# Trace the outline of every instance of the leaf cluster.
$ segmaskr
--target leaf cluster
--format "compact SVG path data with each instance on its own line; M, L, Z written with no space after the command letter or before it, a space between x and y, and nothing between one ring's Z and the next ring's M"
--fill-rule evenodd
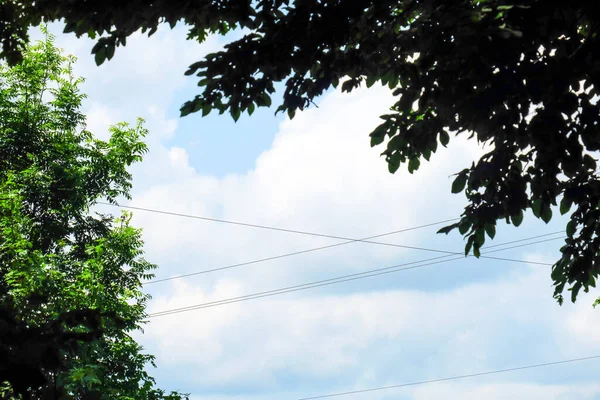
M19 64L12 67L0 64L0 382L3 386L3 398L102 399L180 399L185 396L175 393L169 395L154 387L154 381L145 368L155 360L132 339L131 334L142 327L148 295L142 292L142 281L151 277L155 266L144 259L141 232L130 225L131 215L127 213L118 218L89 211L99 201L113 201L120 196L129 197L132 179L127 167L140 160L147 149L143 141L146 131L141 120L134 126L123 123L110 127L111 137L106 141L96 139L85 127L85 117L79 110L84 97L77 88L82 81L72 75L73 58L62 55L54 45L52 36L48 34L46 40L27 47Z

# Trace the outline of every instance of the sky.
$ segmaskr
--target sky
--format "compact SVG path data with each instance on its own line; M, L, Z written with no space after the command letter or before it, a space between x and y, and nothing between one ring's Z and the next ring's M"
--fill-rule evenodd
M493 245L519 241L503 247L522 246L488 255L506 259L450 257L443 263L412 264L415 268L329 285L152 318L136 338L157 360L158 367L150 371L161 388L190 393L193 400L296 399L600 355L600 311L592 308L595 293L581 294L577 303L559 306L554 299L549 265L557 259L565 219L557 218L547 225L528 214L519 229L500 223ZM60 24L49 26L59 47L79 58L74 73L87 78L81 89L88 95L83 107L90 132L105 139L111 124L143 117L150 132L147 141L150 150L143 162L133 167L132 199L122 205L354 239L367 237L458 218L466 199L449 193L453 175L484 153L482 147L460 136L452 139L448 149L441 149L412 176L405 168L390 175L380 148L370 148L368 134L394 101L389 89L376 86L346 94L331 90L292 120L272 109L258 109L251 118L244 114L236 124L228 115L179 117L179 106L198 92L196 78L183 76L188 65L221 48L230 38L210 37L202 44L186 41L185 28L161 29L151 38L135 33L110 61L97 68L90 53L93 41L62 35ZM152 298L147 309L150 314L353 274L445 256L433 250L461 253L465 245L459 234L441 235L435 233L443 223L372 239L388 245L355 242L301 254L145 285ZM155 277L163 279L341 243L342 239L278 231L136 210L132 224L143 229L146 258L159 266ZM342 399L515 399L600 399L599 359L336 397ZM104 206L103 210L119 215L119 208ZM557 232L552 236L527 241L523 239Z

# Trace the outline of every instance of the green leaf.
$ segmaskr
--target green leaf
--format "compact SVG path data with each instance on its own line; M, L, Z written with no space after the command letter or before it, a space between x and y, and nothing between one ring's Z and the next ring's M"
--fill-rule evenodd
M272 103L271 97L266 93L264 92L257 96L256 101L257 106L261 107L262 106L270 107ZM277 111L277 112L281 110L281 111L285 110L283 106L280 106Z
M385 137L383 136L371 136L370 145L372 147L376 146L382 143L383 142Z
M399 153L395 153L389 157L388 162L388 169L391 174L395 173L398 169L400 165L400 155Z
M546 224L549 223L552 217L552 212L551 208L547 205L546 205L542 208L540 216L541 218Z
M459 193L463 191L466 185L468 177L466 173L459 173L458 175L453 182L451 190L453 194Z
M66 24L64 28L63 33L69 33L74 32L77 25L77 23L75 22L70 22Z
M582 282L578 281L573 285L574 286L568 289L571 291L571 300L574 304L576 301L576 299L579 292L583 285Z
M445 147L447 147L448 144L450 139L449 135L445 130L441 130L443 131L440 131L439 139L441 144Z
M540 218L540 215L542 203L541 199L535 199L532 203L531 209L532 209L534 216L537 216L535 217Z
M208 103L204 103L204 105L202 107L202 115L203 117L209 114L212 110L212 106Z
M101 65L104 61L106 57L106 50L103 46L96 51L96 52L94 56L96 65Z
M374 131L370 133L370 139L371 137L370 143L371 147L373 147L380 144L384 141L386 128L384 124L377 126Z
M192 102L193 106L191 110L191 113L195 113L202 109L203 109L203 103L201 100L197 99Z
M431 150L427 149L426 148L423 152L423 156L425 160L429 161L431 156Z
M232 108L230 112L232 117L233 118L235 122L237 122L241 114L240 109L236 107L237 108Z
M464 235L465 234L467 233L470 228L471 228L472 224L466 220L460 222L458 227L459 229L460 234Z
M572 201L568 196L564 195L560 203L560 211L561 215L568 213L572 205Z
M523 212L521 211L520 210L519 214L513 215L510 217L511 219L512 224L516 227L520 226L523 220L524 216Z
M558 262L553 265L551 275L551 279L556 282L562 279L562 276L564 272L565 266L567 262L566 258L561 258Z
M597 169L597 164L595 159L588 154L585 154L583 158L583 163L585 167L589 170L594 171Z
M577 223L573 220L570 220L567 224L566 229L566 233L568 237L572 238L576 232Z
M451 231L459 226L459 225L460 224L457 223L444 227L437 231L438 235L440 233L448 234Z
M184 104L180 109L180 117L184 117L190 114L193 106L193 103L189 101L185 103Z
M366 79L366 84L367 88L368 88L372 87L375 82L377 82L377 78L374 76L369 75Z
M187 72L186 70L185 75L191 75L193 74L200 68L204 65L204 61L200 61L194 63L189 66Z
M270 107L272 105L272 101L270 96L269 95L265 93L263 97L264 99L265 105L266 107Z
M485 227L485 231L490 238L493 239L494 239L496 233L496 229L495 225L491 224L486 224Z
M485 242L485 231L482 229L478 229L475 234L475 239L474 243L476 247L477 248L478 248L482 247Z
M348 79L350 80L346 80L342 85L341 91L344 92L351 92L353 89L355 84L355 80L353 79Z
M473 245L475 236L474 235L470 235L465 246L465 256L467 256L471 250L471 249Z
M420 165L420 161L419 158L415 158L417 157L410 159L408 165L408 170L411 174L418 169Z
M111 60L113 57L115 52L115 48L114 44L111 43L106 46L106 56L108 60Z
M254 113L255 109L255 105L252 101L248 106L248 113L250 116Z

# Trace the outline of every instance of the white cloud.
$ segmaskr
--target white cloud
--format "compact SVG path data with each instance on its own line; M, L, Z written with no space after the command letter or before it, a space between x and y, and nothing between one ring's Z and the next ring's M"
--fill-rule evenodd
M574 399L589 400L598 399L600 395L600 385L588 384L580 386L576 385L546 385L501 383L499 384L486 384L482 385L470 384L446 384L423 386L413 390L411 399L416 400L442 398L449 400L477 399L496 400L529 399L527 400L565 400Z
M599 310L589 307L578 309L567 318L567 328L570 334L581 343L593 347L600 348L600 338L598 334L600 331L600 321Z
M79 39L72 35L58 35L56 41L57 46L64 49L67 53L75 55L78 59L74 66L74 73L87 79L82 89L90 98L111 108L128 112L146 111L148 104L152 104L164 110L171 103L175 92L191 82L183 74L191 63L200 60L205 54L221 49L222 40L216 36L209 36L204 43L199 43L186 40L186 28L181 26L171 30L163 24L151 38L139 31L128 37L126 47L118 47L112 60L106 61L100 66L96 66L91 50L96 41L84 37ZM62 31L63 24L56 23L50 25L50 32L56 34Z
M413 387L409 387L337 397L343 399L359 400L363 399L384 400L428 400L433 399L456 400L472 399L501 400L523 399L542 400L597 400L600 395L600 385L589 384L583 385L550 385L511 383L500 383L484 384L468 383L454 382L442 383ZM223 395L192 395L191 400L272 400L285 398L290 399L297 399L305 396L308 392L279 393L268 395L233 395L229 396Z
M318 380L344 381L351 389L386 385L392 382L431 379L591 355L600 354L600 343L565 344L578 338L561 322L589 307L585 297L577 307L558 307L550 297L547 289L549 278L545 272L533 268L497 282L466 285L458 289L432 293L420 290L393 290L341 295L289 295L226 305L151 319L144 339L156 354L165 369L184 368L198 373L179 380L193 387L214 387L232 382L264 389L279 389L275 376L281 371ZM171 294L155 297L150 312L159 311L239 296L248 292L242 283L221 280L211 292L179 281ZM415 399L428 398L424 389L414 392ZM532 375L534 382L544 376L543 370L540 375ZM472 393L479 393L483 389L475 387ZM539 389L540 396L548 391Z
M133 204L137 206L253 223L354 237L365 236L449 218L458 215L462 201L461 197L449 195L450 175L460 169L480 152L476 145L458 139L452 143L452 151L441 150L413 176L403 170L394 175L387 173L385 162L379 155L383 148L369 149L367 133L379 122L378 116L386 111L393 98L385 87L348 95L333 93L325 97L317 108L301 113L292 121L284 121L271 147L258 158L254 169L244 174L236 174L217 179L191 170L185 163L185 156L179 151L175 170L172 149L167 160L146 162L144 168L167 168L171 173L170 178L136 189ZM148 227L145 237L151 257L160 263L177 264L166 271L169 275L201 269L195 261L200 253L204 264L226 264L326 244L334 241L271 233L145 213L136 213L137 225ZM332 253L336 255L337 269L346 269L349 262L365 264L386 261L403 253L399 248L377 248L353 245ZM313 254L311 260L315 269L322 269L320 254ZM421 240L421 236L404 235L402 241L409 244ZM463 158L457 159L455 153L462 154ZM150 229L159 224L163 229ZM188 261L175 261L186 257Z
M444 291L389 289L349 294L317 291L232 304L152 319L143 340L158 357L164 371L196 371L188 378L168 372L169 379L190 388L212 392L231 384L267 393L285 390L279 378L281 374L321 387L324 381L338 382L336 389L371 387L400 380L418 380L586 355L600 346L572 344L573 334L562 325L574 307L559 308L552 298L548 269L530 268L496 282L468 283ZM137 192L133 203L139 206L270 225L359 236L456 216L463 199L448 194L449 176L481 152L480 148L455 139L452 151L441 151L413 177L404 171L390 176L376 149L369 149L367 133L377 122L377 118L390 103L389 93L383 88L347 95L332 93L322 100L319 106L283 124L270 149L261 155L252 171L219 179L197 173L174 176L172 180ZM162 276L202 269L332 242L291 236L138 212L136 222L145 227L148 250L168 266L161 271ZM179 281L157 288L150 312L220 300L308 280L310 276L377 267L379 263L412 256L406 251L354 245L284 263L257 265L248 268ZM569 385L553 392L534 375L531 382L512 384L503 394L522 390L534 397L577 393L577 389ZM462 393L488 393L503 383L502 379L487 386L456 387L456 398ZM402 242L422 244L429 238L418 231L401 237ZM450 268L431 273L432 279L452 279ZM410 391L413 399L428 398L426 389ZM411 279L409 275L389 276L388 280ZM590 306L584 298L576 309ZM542 332L552 332L542 340L537 336Z

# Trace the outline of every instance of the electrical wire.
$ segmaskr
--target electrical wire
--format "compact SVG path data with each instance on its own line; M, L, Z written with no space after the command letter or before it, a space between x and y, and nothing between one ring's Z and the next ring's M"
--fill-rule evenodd
M275 227L266 225L256 224L215 218L174 212L126 205L115 204L106 202L98 202L98 204L121 208L141 211L161 214L186 218L188 218L233 225L242 226L275 231L281 232L298 234L319 237L350 241L348 242L364 241L361 239L357 239L325 234L299 230ZM456 221L460 218L454 218L413 228L408 228L408 230L450 222Z
M357 242L402 248L407 249L448 254L459 254L454 252L428 248L397 244L371 241L366 239L359 239L313 232L291 229L274 227L272 226L247 223L201 216L173 212L146 208L100 202L98 204L154 213L201 220L254 228L311 236L347 241L348 243ZM459 220L456 218L429 224L429 226Z
M441 253L451 255L457 255L462 253L457 252L428 248L404 245L392 243L380 242L369 240L376 238L433 226L458 220L458 218L445 220L403 229L358 239L304 231L241 222L172 212L168 211L123 205L115 204L104 202L99 202L99 204L135 210L175 216L243 226L305 235L343 240L345 242L303 250L250 261L192 273L165 278L157 279L144 283L144 285L153 284L217 271L239 267L307 253L358 242L415 250ZM553 234L562 233L562 231L557 231L543 236L548 236ZM482 255L481 258L490 258Z
M199 271L170 277L152 280L142 284L146 285L158 283L195 276L213 272L235 268L288 257L326 249L357 242L362 240L375 238L413 230L441 223L444 222L439 222L437 223L429 224L382 234L352 241L343 242L330 245L307 249L289 253L254 260L225 266L216 268ZM563 233L562 230L550 233L523 239L521 239L490 246L487 247L488 249L509 244L550 236ZM463 254L457 252L449 252L450 254L454 255ZM482 255L479 257L493 259L495 258Z
M302 398L296 400L312 400L335 397L385 390L435 383L462 379L517 371L531 369L584 361L595 359L599 359L600 355L596 355L594 356L584 357L530 365L496 370L482 372L462 375L458 375L449 377L412 382L401 384L377 387L373 388L343 392L334 393Z
M148 314L147 317L152 318L184 312L213 307L261 298L273 296L286 293L293 292L350 281L397 272L420 268L465 258L464 256L449 258L449 256L441 256L428 259L391 266L322 280L252 294L226 299L163 311ZM555 240L563 238L559 237L498 249L487 253L503 251L507 250ZM506 258L497 257L493 259L510 262L517 262L538 265L550 266L553 264Z
M394 231L358 239L349 240L342 242L293 252L254 260L230 265L222 267L195 272L161 279L157 279L144 283L144 285L152 284L177 279L228 269L279 259L288 257L322 250L363 241L410 231L454 221L455 220L446 220L433 223L426 224Z

